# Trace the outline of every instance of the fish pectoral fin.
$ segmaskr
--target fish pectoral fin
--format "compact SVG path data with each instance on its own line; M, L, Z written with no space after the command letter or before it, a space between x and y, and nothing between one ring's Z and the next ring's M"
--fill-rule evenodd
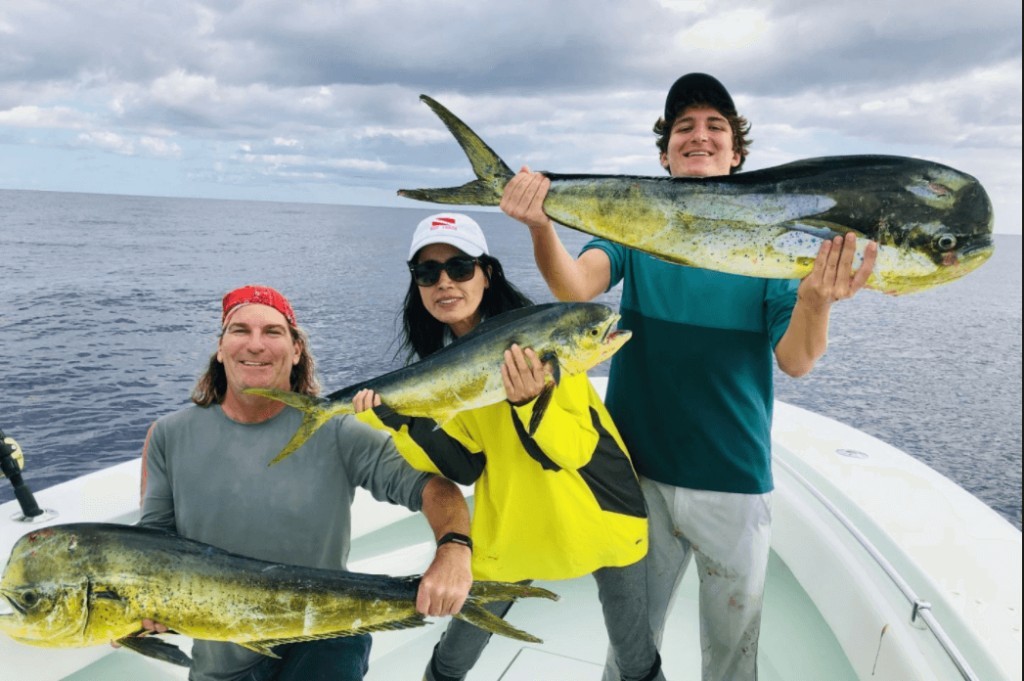
M122 600L120 595L116 591L109 587L90 585L90 595L92 599L113 600Z
M561 378L561 368L558 356L554 351L549 351L540 356L541 362L550 366L553 380L555 385L559 385Z
M429 624L422 615L417 614L401 620L384 622L368 626L341 630L312 635L244 642L236 642L241 646L268 657L279 658L272 650L275 646L352 636L383 631L391 631L417 627Z
M848 232L854 232L859 238L864 235L854 230L830 222L806 219L783 222L777 226L787 230L800 232L825 240L829 240L837 236L842 236Z
M455 613L454 617L472 624L485 631L517 640L535 643L542 643L542 640L526 632L514 627L504 620L478 605L466 602L459 613Z
M533 407L530 422L528 428L528 433L531 437L535 434L550 403L555 387L555 383L546 383L540 394L539 394Z
M187 668L191 666L191 658L177 646L154 636L128 636L117 640L118 645L145 656Z

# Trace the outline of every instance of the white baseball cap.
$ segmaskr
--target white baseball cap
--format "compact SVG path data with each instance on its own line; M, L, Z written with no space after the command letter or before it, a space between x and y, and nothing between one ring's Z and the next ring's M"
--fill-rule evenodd
M472 257L477 257L483 254L489 254L486 240L480 226L468 216L457 213L440 213L428 217L421 221L414 232L407 260L412 261L419 250L428 245L442 243L452 245Z

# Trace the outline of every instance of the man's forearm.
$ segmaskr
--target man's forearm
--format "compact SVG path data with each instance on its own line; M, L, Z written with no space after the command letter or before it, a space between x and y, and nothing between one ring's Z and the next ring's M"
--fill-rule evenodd
M601 293L607 288L610 277L610 266L604 253L596 249L586 252L578 259L574 258L563 245L551 221L546 227L529 227L533 244L535 261L545 281L555 297L563 301L589 301Z
M435 539L439 539L449 532L454 532L468 535L470 531L470 514L464 497L457 485L441 477L437 476L431 479L424 488L422 495L422 511L435 535Z

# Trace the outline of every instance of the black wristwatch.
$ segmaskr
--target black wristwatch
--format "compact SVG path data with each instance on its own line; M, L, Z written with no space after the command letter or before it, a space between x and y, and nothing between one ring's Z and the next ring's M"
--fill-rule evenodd
M472 539L468 536L460 533L450 532L440 538L437 542L437 548L447 543L454 543L466 546L472 551L473 547Z

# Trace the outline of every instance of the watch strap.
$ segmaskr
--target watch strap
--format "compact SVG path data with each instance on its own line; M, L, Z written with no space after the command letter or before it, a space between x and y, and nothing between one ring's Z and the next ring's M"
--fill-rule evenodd
M449 532L442 536L437 542L437 548L448 543L455 543L466 546L472 551L473 547L472 539L467 535L455 532Z

